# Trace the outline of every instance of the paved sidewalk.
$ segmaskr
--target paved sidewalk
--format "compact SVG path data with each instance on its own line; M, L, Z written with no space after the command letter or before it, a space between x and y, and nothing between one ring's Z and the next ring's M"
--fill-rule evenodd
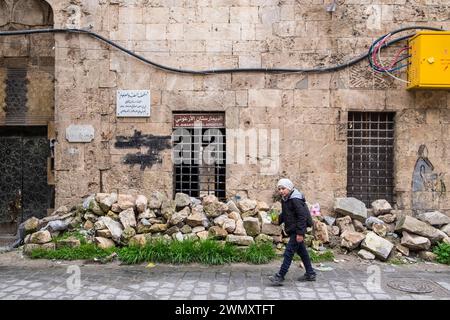
M279 268L280 260L267 265L236 264L223 266L187 265L189 266L159 265L149 268L145 265L126 266L115 263L102 265L80 262L31 260L21 257L19 252L0 254L0 299L111 299L136 300L143 299L198 300L202 299L223 300L261 300L338 299L366 300L381 299L437 299L450 300L450 267L434 264L420 264L397 266L380 263L365 264L353 258L345 262L324 264L334 269L330 271L319 271L316 282L301 283L295 279L303 273L296 263L292 265L284 285L280 287L272 287L267 278ZM408 289L427 291L429 293L415 294L392 288L392 286L399 288L399 284Z

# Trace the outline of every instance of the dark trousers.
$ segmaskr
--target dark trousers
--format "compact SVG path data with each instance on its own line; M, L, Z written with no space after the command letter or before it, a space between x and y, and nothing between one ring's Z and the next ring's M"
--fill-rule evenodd
M284 277L288 271L295 253L296 253L300 256L305 268L307 275L315 275L315 272L312 266L308 252L304 243L304 241L299 243L296 240L296 234L290 234L290 238L285 250L284 255L284 259L282 264L280 268L279 274Z

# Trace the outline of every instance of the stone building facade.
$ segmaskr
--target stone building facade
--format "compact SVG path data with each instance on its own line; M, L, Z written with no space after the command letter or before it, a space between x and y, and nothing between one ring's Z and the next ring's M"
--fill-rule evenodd
M52 149L48 157L48 182L54 186L54 206L77 204L86 195L97 192L144 193L159 190L173 196L178 178L172 155L174 143L171 139L177 115L198 117L218 116L220 133L226 134L226 152L232 152L234 134L248 134L247 153L244 163L228 158L222 174L226 198L237 195L271 202L277 180L281 177L290 177L305 194L308 202L320 204L324 212L330 212L335 198L351 195L350 188L361 188L362 178L349 173L352 163L362 160L361 169L372 169L372 184L380 188L363 191L370 196L365 202L389 193L397 208L409 212L437 209L450 215L450 175L450 93L445 90L407 91L405 83L371 70L366 59L337 71L317 73L226 72L220 74L198 75L169 72L147 64L87 34L61 32L40 34L0 37L0 124L3 136L13 126L45 126ZM195 70L227 68L310 68L337 65L365 53L376 38L401 27L418 25L450 29L450 8L447 1L387 0L336 1L335 11L327 11L327 0L158 0L44 1L0 0L0 27L2 31L53 27L59 29L74 28L92 31L154 62L176 68ZM150 94L150 117L118 117L116 107L118 90L147 90ZM349 148L348 136L366 132L357 124L360 119L368 119L367 130L375 131L376 158L366 157L364 151ZM10 74L19 67L26 70L21 114L12 121ZM66 137L69 126L91 135L85 143ZM183 179L197 175L193 190L205 179L197 168L194 175L191 170ZM406 42L401 42L384 54L392 56ZM270 151L259 153L264 141L270 141ZM382 134L390 124L392 139ZM214 179L218 179L217 170L206 169ZM264 136L258 140L252 139L252 134ZM250 152L256 142L257 154ZM406 79L404 70L399 77Z

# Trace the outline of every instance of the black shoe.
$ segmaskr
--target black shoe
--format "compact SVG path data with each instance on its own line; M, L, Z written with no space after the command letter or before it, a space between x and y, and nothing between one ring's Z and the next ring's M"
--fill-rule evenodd
M275 275L269 277L269 279L272 283L273 284L279 286L281 286L284 280L284 276L283 278L280 274L276 273Z
M301 282L308 281L316 281L316 275L308 275L306 274L304 275L299 278L298 277L298 281L303 281Z

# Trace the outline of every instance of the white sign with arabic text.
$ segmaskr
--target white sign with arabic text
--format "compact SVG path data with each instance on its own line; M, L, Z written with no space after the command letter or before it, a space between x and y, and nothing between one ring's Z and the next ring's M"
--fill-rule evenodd
M117 104L116 113L117 117L150 117L150 90L117 90Z

